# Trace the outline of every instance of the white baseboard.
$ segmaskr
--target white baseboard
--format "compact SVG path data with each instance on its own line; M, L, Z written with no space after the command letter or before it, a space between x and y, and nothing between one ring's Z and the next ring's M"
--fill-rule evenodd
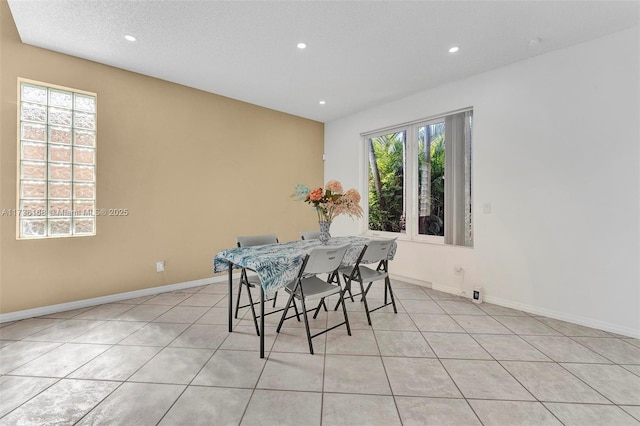
M218 282L226 282L228 278L225 274L224 276L214 277L191 281L161 286L110 295L58 304L1 314L0 315L0 323L14 321L77 309L121 301L134 298L148 296L168 292L176 291L193 287L201 286Z
M401 281L412 284L427 288L432 288L432 284L430 282L414 279L416 278L406 277L401 275L390 273L389 275L391 279Z
M624 327L614 324L589 318L571 315L565 313L516 302L500 298L485 295L483 299L487 302L497 305L522 311L533 314L568 322L617 334L635 338L640 338L640 330ZM435 284L432 288L436 290L451 294L460 295L460 288ZM469 293L465 297L470 298Z

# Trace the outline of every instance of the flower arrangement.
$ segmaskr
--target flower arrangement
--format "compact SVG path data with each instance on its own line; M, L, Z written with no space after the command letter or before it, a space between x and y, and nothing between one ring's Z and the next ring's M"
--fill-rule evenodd
M295 193L293 195L297 200L306 202L313 206L317 213L319 222L332 222L334 218L342 214L346 214L352 218L360 218L363 213L362 209L359 204L361 198L359 192L354 189L350 189L344 193L341 183L335 180L330 180L324 187L319 187L312 190L306 186L301 184L296 185Z

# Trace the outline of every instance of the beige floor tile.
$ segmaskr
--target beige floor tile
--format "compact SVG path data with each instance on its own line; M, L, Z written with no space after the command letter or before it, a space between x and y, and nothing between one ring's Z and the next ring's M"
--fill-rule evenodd
M490 354L486 351L468 334L448 333L442 333L422 332L423 335L437 356L440 358L475 359L493 359Z
M326 354L361 355L378 355L380 354L373 330L369 329L367 330L355 329L351 330L351 336L347 335L347 330L343 327L339 327L327 333L326 350Z
M2 424L32 424L37 425L72 424L77 421L120 385L116 382L79 380L73 380L63 379L36 396L2 419Z
M437 301L437 303L447 314L454 315L488 315L471 302L466 301L448 300L442 301Z
M411 318L409 314L401 313L396 314L394 313L389 313L375 312L371 314L372 326L373 330L386 330L409 331L418 331L418 329Z
M130 346L113 346L69 375L70 378L104 380L113 380L122 381L126 380L162 349L158 347Z
M301 422L308 426L321 425L321 417L322 393L267 390L263 390L257 389L253 394L241 423L242 426L265 425L300 426ZM273 409L273 407L278 407L278 409Z
M229 334L227 326L217 325L193 324L172 341L169 346L172 347L194 348L209 349L217 349L227 338Z
M565 368L616 404L633 405L640 405L640 377L639 377L617 365L583 364L574 364L569 363L561 365Z
M537 320L531 317L503 316L495 316L494 318L509 329L515 333L523 335L542 335L561 336L559 332Z
M392 389L394 395L407 396L450 397L462 397L456 386L438 360L422 358L409 358L383 357L385 367ZM420 374L416 374L419 370Z
M0 374L6 374L19 367L62 345L61 343L53 342L40 342L18 341L0 349Z
M78 336L71 341L77 343L113 344L117 344L121 341L147 324L146 322L120 321L107 321Z
M164 348L127 380L134 382L164 383L175 384L189 384L213 354L213 350L203 349L175 348Z
M473 400L468 401L485 426L560 426L563 424L556 417L539 402L505 401Z
M106 398L76 424L80 426L111 425L115 423L123 425L149 426L157 424L184 390L185 386L180 385L141 383L124 383Z
M194 379L192 385L226 387L249 388L255 387L266 363L266 359L259 359L259 352L247 351L217 350Z
M631 364L640 365L640 347L637 347L621 339L615 338L587 337L573 337L578 342L611 361L620 364Z
M189 386L158 424L162 426L168 426L173 425L178 426L187 425L194 426L199 425L203 426L216 425L236 425L240 424L241 419L253 391L249 389L240 389L224 388Z
M497 399L520 400L534 400L533 396L506 371L498 362L494 361L460 360L441 360L444 366L451 377L462 393L464 397L476 399Z
M6 376L0 376L0 393L2 396L0 399L0 417L5 415L58 381L59 380L55 378Z
M393 397L389 396L373 395L347 394L339 394L325 393L323 400L323 407L322 422L323 426L350 426L357 425L380 426L392 426L401 424Z
M10 372L14 375L34 376L49 377L64 377L105 351L110 348L108 345L79 344L74 343L66 343L27 363L16 369Z
M553 360L557 362L595 363L610 363L610 361L568 337L558 336L527 336L522 336L522 338Z
M590 425L594 426L599 425L605 426L609 425L622 426L636 426L640 424L637 420L620 408L610 405L576 404L550 403L543 404L566 426L579 426Z
M422 426L427 425L450 426L480 426L481 423L470 407L467 401L463 399L412 397L396 397L395 400L404 426Z
M282 328L278 334L275 342L271 350L273 352L292 352L309 354L310 352L305 328ZM321 354L325 352L326 337L327 333L316 336L312 340L313 347L315 353ZM311 329L310 332L313 335L322 331L318 329Z
M554 402L595 403L609 403L609 401L579 379L556 363L548 362L536 362L504 361L500 363L510 373L533 395L540 401Z
M320 356L313 356L309 354L291 353L278 353L272 352L269 357L263 370L257 385L257 389L269 389L322 392L323 388L324 357Z
M497 335L473 334L472 337L488 352L497 360L530 361L552 361L548 357L517 335Z
M420 332L394 331L381 331L375 330L375 336L382 356L418 357L426 357L435 358L435 355L426 341Z
M410 316L420 331L435 332L442 332L465 333L465 330L447 314L423 314L409 313Z
M149 323L131 335L119 342L119 344L126 345L155 346L165 346L171 342L186 329L190 326L188 324L162 323Z
M490 316L470 315L451 315L451 318L459 324L463 329L469 333L501 334L513 334L512 331L507 328Z
M325 364L324 392L373 394L391 395L391 390L381 358L374 356L326 355Z

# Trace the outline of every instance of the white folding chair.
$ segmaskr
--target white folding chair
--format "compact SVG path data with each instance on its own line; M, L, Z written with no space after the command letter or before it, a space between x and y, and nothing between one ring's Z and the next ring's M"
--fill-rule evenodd
M258 324L258 316L255 311L255 305L261 302L254 302L251 292L251 289L261 285L260 279L256 274L248 273L246 269L242 267L240 281L238 288L238 292L235 313L235 318L238 318L238 313L240 308L250 307L256 329L257 334L260 335L260 332ZM274 234L263 234L265 235L243 236L237 236L236 241L238 247L249 247L270 244L274 244L278 243L278 237ZM240 303L242 289L245 285L247 288L249 303L241 306ZM273 307L276 307L277 291L273 298Z
M391 239L379 239L371 240L363 249L357 261L353 266L342 267L337 271L345 278L345 290L351 294L351 283L356 280L360 285L361 293L352 295L355 296L361 295L361 302L364 302L366 314L369 325L372 325L370 313L389 305L392 305L395 313L397 313L397 309L388 273L388 255L393 246L395 238ZM380 306L373 309L369 309L368 302L366 297L373 283L381 280L385 281L384 303ZM375 270L363 265L379 263ZM344 304L344 299L340 299L333 310L337 310L340 304ZM365 290L364 283L369 283ZM387 301L390 296L390 302Z
M339 294L339 300L343 301L344 288L340 285L339 274L337 285L318 278L315 274L333 274L339 267L349 245L340 246L328 246L314 247L305 258L295 281L287 285L285 289L290 295L277 329L278 334L285 320L298 316L297 314L289 317L286 316L290 305L296 306L296 300L300 300L310 352L314 354L312 342L312 338L345 324L349 336L351 334L346 307L343 302L344 322L333 326L313 335L310 332L306 303L312 301L325 298L334 294Z

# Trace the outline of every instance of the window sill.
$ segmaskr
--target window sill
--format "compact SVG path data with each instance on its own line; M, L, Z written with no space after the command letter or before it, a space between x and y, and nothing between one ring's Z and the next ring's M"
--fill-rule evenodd
M430 236L418 236L412 237L404 233L400 233L381 231L374 231L368 230L363 234L370 237L392 238L396 238L400 241L413 242L411 243L427 244L445 246L444 237Z

